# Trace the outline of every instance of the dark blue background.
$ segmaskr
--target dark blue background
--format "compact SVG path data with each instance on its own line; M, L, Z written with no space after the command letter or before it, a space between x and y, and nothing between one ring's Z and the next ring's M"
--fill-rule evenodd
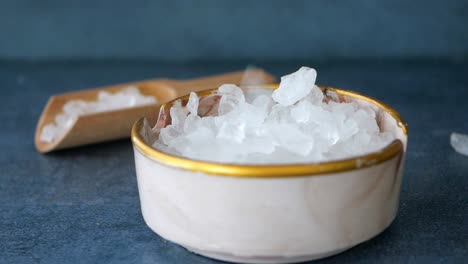
M71 58L127 58L156 59L162 61L215 60L253 60L329 59L418 58L439 58L462 59L468 56L468 1L464 0L392 0L364 0L346 1L326 0L300 1L260 0L256 1L218 0L165 0L161 1L137 0L130 1L116 0L97 1L93 0L70 1L56 0L1 0L0 5L0 58L44 59Z
M33 138L37 120L49 96L62 92L150 78L189 78L242 69L249 63L254 63L279 77L307 64L318 69L318 83L357 91L377 98L391 105L403 115L409 126L409 143L399 213L394 223L380 236L341 254L323 260L318 263L468 263L468 158L457 153L448 145L451 131L468 133L468 1L459 0L439 1L378 1L374 0L338 1L331 0L301 1L118 1L0 0L0 263L184 263L205 264L218 262L191 253L157 236L145 224L141 216L131 143L125 140L77 148L44 155L35 152Z

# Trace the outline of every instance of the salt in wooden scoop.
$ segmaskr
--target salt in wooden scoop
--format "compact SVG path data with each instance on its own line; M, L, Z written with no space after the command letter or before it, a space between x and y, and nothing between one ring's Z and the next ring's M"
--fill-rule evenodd
M160 105L166 102L189 93L217 87L226 83L241 84L258 84L273 83L275 78L263 70L258 68L251 68L246 71L242 71L222 74L203 78L188 80L157 79L140 81L97 88L93 89L67 93L51 96L41 115L37 125L35 136L35 146L39 152L45 153L57 150L123 138L130 136L131 127L135 121L144 116L155 122L157 117ZM62 113L64 104L72 100L92 101L96 99L99 92L104 91L111 93L116 93L130 86L137 87L142 95L149 96L154 96L156 99L156 103L109 111L82 115L78 116L72 125L66 130L64 134L49 143L41 141L40 137L43 127L48 124L54 122L56 115Z

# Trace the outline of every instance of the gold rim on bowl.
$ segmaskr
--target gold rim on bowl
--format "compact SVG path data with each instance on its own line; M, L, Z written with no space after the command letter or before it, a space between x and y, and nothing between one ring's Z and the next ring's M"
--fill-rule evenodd
M161 164L181 169L210 174L216 176L222 176L252 178L277 178L319 175L353 170L367 167L375 165L391 159L400 154L404 151L404 146L401 140L395 140L379 151L347 159L316 163L306 164L258 165L248 165L221 163L211 162L191 159L173 155L160 151L147 144L140 134L143 124L143 117L134 124L131 133L131 138L134 146L139 152ZM393 117L406 136L407 134L407 126L403 119L396 110L382 102L373 98L358 93L330 87L319 87L323 90L326 89L340 95L363 100L378 106ZM160 109L169 108L173 105L175 101L188 99L188 94L162 105ZM279 85L265 85L257 88L275 89ZM199 95L207 95L212 93L215 89L196 93Z

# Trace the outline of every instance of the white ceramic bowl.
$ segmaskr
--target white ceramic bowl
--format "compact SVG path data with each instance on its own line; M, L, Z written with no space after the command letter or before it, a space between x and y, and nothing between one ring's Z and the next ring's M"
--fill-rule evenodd
M393 132L398 138L380 152L344 160L314 164L250 166L214 163L192 160L166 154L150 147L142 119L135 123L132 132L138 185L143 216L149 227L165 239L172 241L196 253L216 259L238 262L275 263L289 263L317 259L336 254L376 236L391 224L397 214L403 164L407 141L407 127L396 111L377 100L352 92L322 87L342 100L352 100L364 105L369 105L377 111L378 121L381 130ZM163 106L161 111L169 109L173 102Z

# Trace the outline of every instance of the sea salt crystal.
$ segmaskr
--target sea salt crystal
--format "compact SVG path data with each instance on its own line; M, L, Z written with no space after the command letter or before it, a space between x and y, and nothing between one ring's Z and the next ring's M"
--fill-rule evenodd
M216 137L219 138L227 140L232 140L236 142L240 143L244 140L245 136L245 122L243 122L239 120L233 120L230 122L222 122L220 126L217 134Z
M379 128L376 122L370 122L370 121L375 119L375 114L370 115L369 112L366 111L362 109L357 109L359 110L355 111L353 117L359 128L371 134L376 133L378 133L380 129Z
M259 94L251 103L252 105L260 109L266 113L270 112L274 104L274 102L271 97L271 95L269 96L263 94Z
M218 88L218 93L222 96L219 104L218 111L219 115L223 115L228 113L238 105L244 102L245 102L245 97L243 92L240 88L233 84L224 84Z
M146 96L140 93L139 89L137 87L129 86L116 93L110 93L103 91L98 92L97 101L72 100L65 103L62 109L62 113L58 114L55 118L53 123L48 124L44 126L41 132L40 139L42 142L51 143L64 134L67 129L71 127L79 116L93 113L104 112L127 108L156 103L156 99L152 96Z
M59 132L57 126L56 126L52 124L48 124L44 126L40 137L41 141L50 142L52 142L57 136L58 138Z
M190 133L190 132L195 130L199 127L206 126L202 124L204 123L199 121L202 120L200 119L202 118L194 114L190 114L186 117L185 122L183 127L183 131L186 133Z
M304 123L308 122L311 118L314 107L312 104L307 101L303 101L301 102L300 102L296 105L292 107L291 112L291 117L298 123Z
M55 120L56 126L61 127L68 128L72 126L76 119L76 117L79 115L71 114L58 114L55 118ZM52 125L54 124L50 124L48 125Z
M310 68L306 67L302 67L296 72L282 77L280 85L278 89L274 91L272 96L275 101L280 104L284 106L289 106L294 104L301 99L308 95L311 91L314 88L317 74L315 69Z
M451 146L459 153L464 155L468 156L468 135L463 134L454 132L454 133L451 134L450 139Z
M152 145L159 150L193 159L227 163L256 164L307 163L347 158L380 150L396 138L393 133L381 131L377 123L375 111L369 107L361 106L354 102L339 103L332 100L324 100L324 93L315 85L316 71L310 68L303 67L296 72L283 77L279 88L275 91L261 89L245 91L233 84L227 84L220 87L217 92L220 97L217 116L198 116L198 108L203 109L210 106L200 102L209 102L204 97L201 101L193 92L190 96L186 108L180 102L176 102L170 112L173 124L159 130L159 140Z
M168 126L160 133L159 138L162 144L168 145L179 135L179 131L172 126L170 126L172 125Z
M265 96L267 97L274 103L272 96L273 91L272 89L252 88L248 88L250 89L243 90L245 98L245 101L249 103L253 103L254 100L261 96Z
M189 112L188 108L182 107L182 106L180 101L176 101L176 103L172 106L170 110L170 114L172 122L171 121L172 126L179 130L183 130L184 124L186 119Z
M193 92L191 92L189 98L187 105L187 109L191 114L196 115L198 114L198 110L199 100L197 95Z
M292 153L304 156L308 155L312 150L314 142L313 138L309 137L302 132L299 127L291 124L285 123L279 123L269 127L269 130L273 137L276 146L284 149Z
M215 158L216 152L216 148L213 148L214 145L210 143L215 136L209 128L203 127L199 127L199 128L186 135L185 137L180 137L172 141L172 143L168 146L173 148L176 152L180 153L184 153L185 156L192 158L196 158L202 156L206 156L212 159Z
M323 99L324 99L324 95L322 91L315 85L307 96L303 99L301 100L305 100L313 104L314 105L322 105Z

